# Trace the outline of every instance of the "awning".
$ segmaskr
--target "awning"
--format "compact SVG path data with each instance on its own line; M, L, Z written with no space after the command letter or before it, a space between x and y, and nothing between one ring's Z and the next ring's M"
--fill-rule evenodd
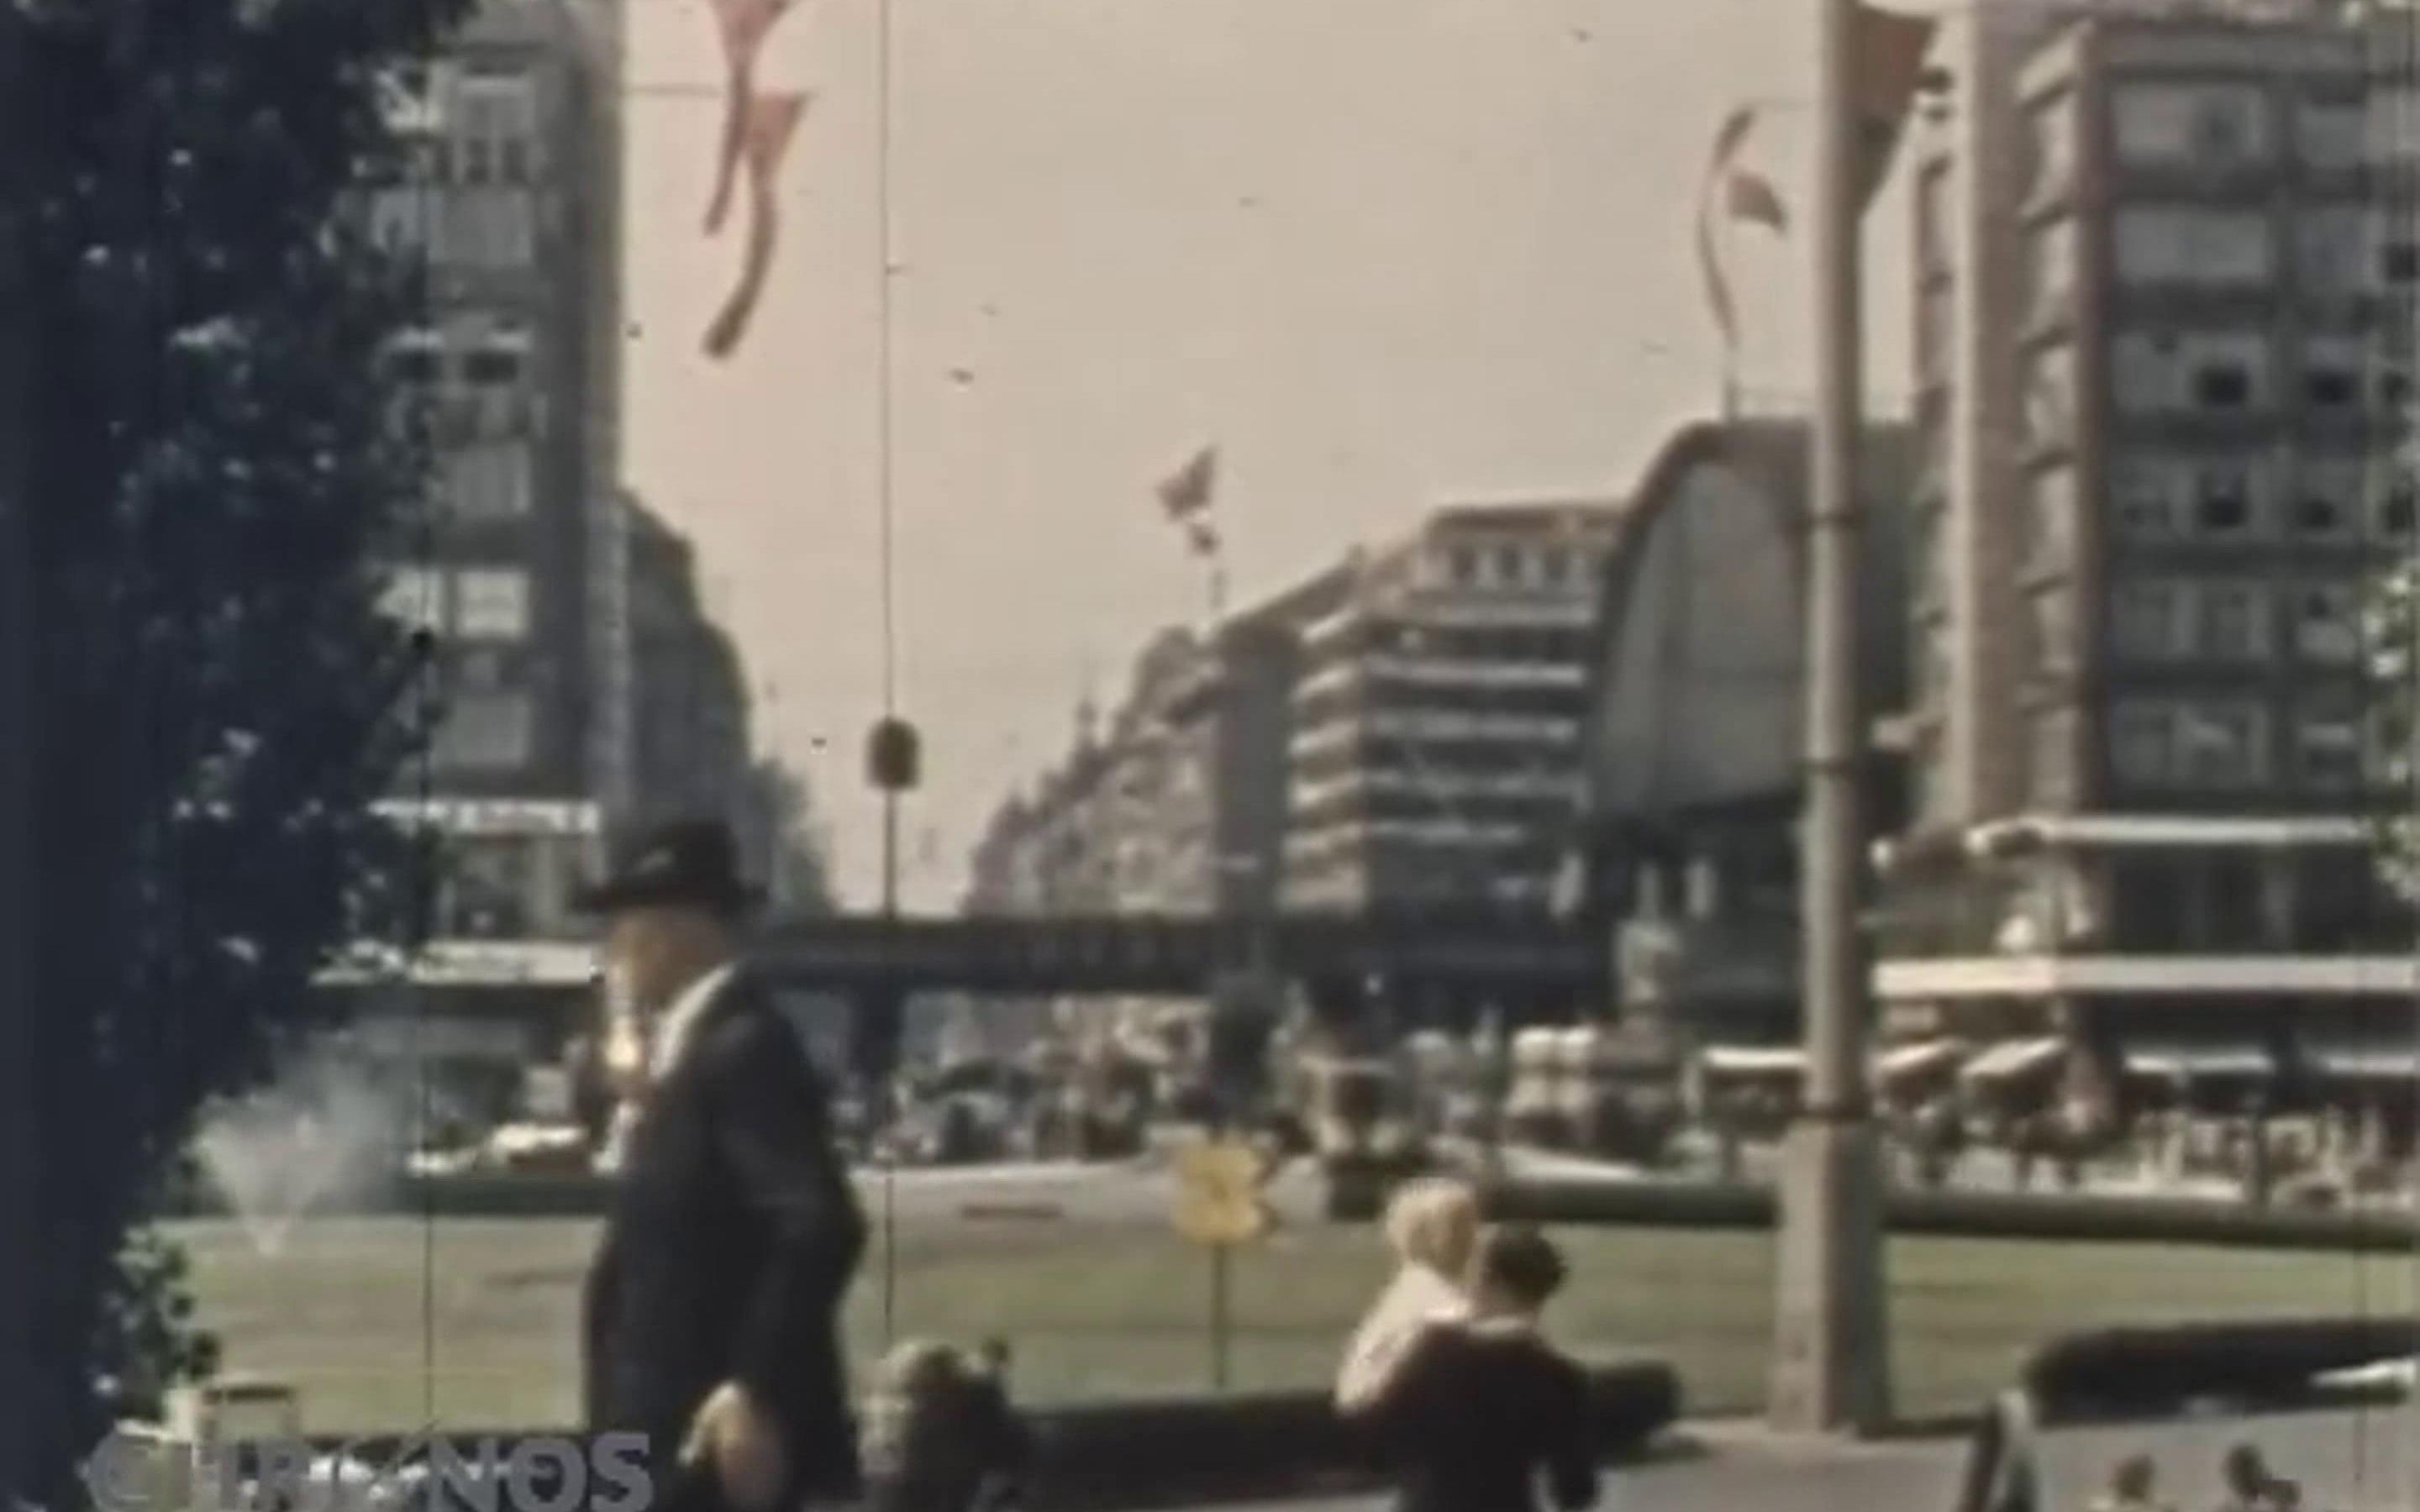
M2128 1075L2173 1080L2195 1079L2262 1079L2273 1076L2277 1070L2274 1059L2264 1047L2250 1041L2223 1040L2204 1041L2143 1042L2124 1045L2119 1053L2123 1069Z
M2420 1041L2402 1036L2306 1041L2301 1048L2303 1057L2312 1072L2322 1077L2350 1081L2412 1082L2420 1079Z
M2047 1072L2063 1062L2068 1048L2065 1041L2055 1036L2008 1041L1990 1046L1961 1069L1960 1077L1962 1082L2009 1082Z
M1947 1038L1908 1043L1885 1050L1874 1058L1874 1075L1877 1080L1885 1082L1922 1075L1947 1068L1960 1059L1966 1047L1960 1041Z
M1700 1052L1698 1062L1708 1074L1742 1076L1804 1076L1807 1067L1807 1057L1803 1050L1792 1047L1714 1046Z

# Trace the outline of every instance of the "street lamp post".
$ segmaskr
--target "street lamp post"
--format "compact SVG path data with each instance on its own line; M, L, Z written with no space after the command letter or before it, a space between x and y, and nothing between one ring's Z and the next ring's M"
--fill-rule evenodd
M1882 1249L1882 1172L1867 1080L1868 966L1859 909L1865 864L1861 784L1865 737L1858 656L1860 515L1857 471L1861 377L1858 222L1861 147L1855 85L1858 0L1819 0L1821 18L1817 190L1814 219L1817 380L1807 581L1807 795L1801 848L1803 976L1808 1078L1804 1105L1785 1149L1779 1193L1781 1224L1770 1412L1776 1427L1804 1433L1868 1429L1881 1426L1889 1410Z
M36 1244L25 1241L39 1230L34 1220L37 1130L31 1110L35 1080L31 1063L33 852L35 709L30 500L24 451L31 303L25 293L23 240L29 190L22 165L21 109L8 108L23 100L23 10L0 4L0 1068L8 1074L0 1087L0 1230L19 1237L0 1245L0 1402L9 1409L0 1415L0 1508L31 1492L25 1405L31 1402Z

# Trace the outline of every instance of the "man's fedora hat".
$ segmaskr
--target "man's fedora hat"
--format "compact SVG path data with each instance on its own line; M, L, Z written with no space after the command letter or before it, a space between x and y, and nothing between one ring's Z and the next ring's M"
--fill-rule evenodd
M598 914L643 906L691 906L727 915L746 914L765 901L763 889L743 880L739 873L737 842L728 825L718 819L676 819L641 828L630 836L606 879L582 890L574 901L582 911Z

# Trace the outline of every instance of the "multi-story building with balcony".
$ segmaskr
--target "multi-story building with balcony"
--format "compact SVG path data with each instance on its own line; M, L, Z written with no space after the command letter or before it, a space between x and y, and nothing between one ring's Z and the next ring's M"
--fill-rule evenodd
M390 354L396 375L418 387L433 469L425 501L390 546L388 610L435 639L440 718L391 808L438 832L434 944L416 964L417 991L399 995L388 972L348 973L365 992L364 1039L485 1086L556 1053L590 1011L593 960L569 897L601 865L604 834L628 787L627 589L620 488L621 0L570 7L536 0L482 0L434 56L396 74L388 98L407 151L391 175L364 186L358 204L371 236L421 269L422 317Z
M1473 905L1543 910L1573 841L1580 787L1580 729L1598 581L1616 511L1601 502L1543 502L1441 509L1406 541L1353 558L1333 604L1303 627L1289 745L1290 791L1281 892L1289 908L1350 910Z
M2420 167L2420 99L2408 79L2411 16L2342 6L1983 8L1951 26L1951 103L1919 131L1915 149L1918 468L1912 594L1911 831L1889 846L1880 994L1902 1030L2039 1036L2068 1050L2008 1062L2066 1069L2082 1103L2159 1094L2180 1075L2259 1097L2376 1059L2386 1036L2409 1047L2410 921L2378 886L2366 825L2386 744L2366 677L2362 595L2375 567L2410 548L2415 492L2403 444L2412 395L2411 296L2420 274L2410 189ZM2415 1066L2398 1061L2404 1104Z
M597 629L617 577L620 307L620 6L567 8L534 0L487 0L431 59L394 80L394 113L410 149L396 177L365 189L364 210L374 238L423 268L426 315L393 354L397 373L423 387L434 472L422 514L395 541L388 605L396 615L434 634L440 651L442 719L405 785L446 835L450 870L460 876L530 877L588 863L606 822L600 790L624 774L599 736L622 726L600 708L603 663L623 651ZM440 935L509 928L560 938L568 928L547 887L535 887L519 907L447 901L437 922ZM503 834L492 821L499 801L537 821ZM570 862L551 854L568 842L581 851Z

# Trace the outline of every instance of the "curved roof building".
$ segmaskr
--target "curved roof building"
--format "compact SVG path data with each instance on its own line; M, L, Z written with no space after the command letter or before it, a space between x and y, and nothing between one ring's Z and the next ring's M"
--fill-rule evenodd
M1650 466L1619 529L1606 570L1584 733L1590 893L1597 917L1620 921L1624 998L1661 995L1705 1011L1721 1003L1749 1011L1729 1032L1759 1037L1785 1033L1795 1013L1795 822L1804 739L1805 546L1808 428L1791 420L1696 424L1677 433ZM1904 426L1870 430L1862 460L1869 501L1862 666L1869 712L1895 712L1906 702L1904 495L1913 455ZM1885 833L1897 819L1896 772L1877 764L1870 821ZM1680 977L1642 978L1642 955ZM1638 948L1642 925L1656 934L1653 948Z

